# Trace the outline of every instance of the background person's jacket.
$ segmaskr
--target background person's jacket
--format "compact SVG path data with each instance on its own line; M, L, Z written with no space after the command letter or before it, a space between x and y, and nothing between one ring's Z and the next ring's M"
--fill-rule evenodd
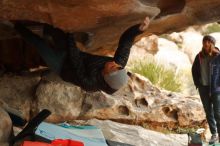
M220 55L218 55L212 60L211 65L211 92L212 94L219 93L220 93Z
M209 69L210 75L210 94L215 94L213 93L219 92L220 94L220 58L219 53L215 53L215 57L213 59L210 63L210 71ZM200 78L201 78L201 63L203 60L203 55L201 50L196 56L192 66L192 75L194 83L197 89L198 88L202 85ZM220 50L216 47L216 48L218 51Z

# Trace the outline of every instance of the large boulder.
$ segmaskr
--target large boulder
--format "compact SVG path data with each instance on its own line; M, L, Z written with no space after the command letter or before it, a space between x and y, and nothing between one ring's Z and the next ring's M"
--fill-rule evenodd
M0 20L27 20L36 22L47 23L60 28L66 31L73 32L78 32L78 38L86 39L87 41L83 43L91 50L93 50L104 46L109 48L114 49L115 45L118 41L119 35L128 27L134 24L139 23L143 20L145 16L154 17L161 11L155 6L156 2L146 3L149 1L129 0L123 0L119 1L113 0L106 1L98 0L94 1L86 0L82 1L76 0L70 0L62 1L56 0L52 1L48 0L42 1L31 1L25 0L19 1L14 0L10 1L0 1Z
M140 75L132 74L130 75L130 79L128 85L112 95L101 92L90 93L84 91L78 87L62 81L56 76L49 74L39 81L37 77L30 78L15 76L4 76L0 78L3 81L7 80L7 83L1 84L0 88L4 94L2 100L6 101L6 102L24 113L27 117L32 116L31 117L41 110L46 108L52 111L52 114L48 120L54 122L71 121L77 119L86 119L96 118L106 120L104 119L109 119L124 123L144 125L145 124L155 128L169 127L171 129L176 129L178 126L183 127L192 127L196 125L203 126L205 118L201 102L199 98L187 96L162 90L152 85L150 81ZM34 91L33 87L36 87ZM17 82L13 81L16 79Z
M158 51L155 55L155 58L157 61L165 66L171 66L177 69L177 71L181 69L187 68L187 69L191 67L191 64L189 59L187 55L179 49L179 47L173 42L163 38L159 38L158 41Z
M81 110L83 106L83 102L85 97L86 92L81 89L80 87L74 86L65 82L59 80L59 78L53 74L51 74L50 78L55 77L51 79L54 81L48 80L50 81L46 80L41 81L36 91L37 103L36 101L37 106L37 110L35 111L39 111L43 109L48 109L52 112L52 116L50 116L50 120L54 122L59 121L76 119L79 117Z
M19 110L17 111L22 111L22 116L27 118L28 119L30 114L32 111L32 110L36 109L35 104L35 100L37 100L35 94L36 87L39 82L41 78L38 76L33 75L27 76L19 76L10 74L6 74L0 77L0 100L4 101L6 103L12 108Z
M107 52L111 55L113 55L117 45L120 36L128 27L140 22L143 21L144 17L149 16L152 20L148 30L135 40L139 40L143 36L149 35L149 33L160 34L182 30L191 25L200 25L218 21L220 20L220 10L219 12L220 2L219 0L171 0L119 0L121 1L113 0L104 1L102 0L86 0L82 1L76 0L67 0L63 1L55 0L33 1L23 0L19 1L13 0L1 0L0 5L0 68L2 63L12 70L18 70L25 67L35 67L42 63L37 53L33 48L33 46L28 45L18 38L16 33L8 22L6 21L11 20L15 21L20 20L24 21L29 24L33 24L33 22L50 24L54 26L69 32L75 32L76 39L78 47L87 52L93 53L104 54ZM40 24L39 27L33 29L41 30L42 28Z
M12 129L12 122L7 112L1 107L1 102L0 104L0 118L1 116L0 121L0 145L3 146L8 146L8 142L11 135Z

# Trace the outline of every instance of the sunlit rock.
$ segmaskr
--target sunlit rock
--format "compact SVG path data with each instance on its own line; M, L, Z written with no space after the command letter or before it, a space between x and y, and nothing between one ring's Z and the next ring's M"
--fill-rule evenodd
M165 66L171 66L177 69L177 70L191 67L191 64L188 57L184 52L180 51L179 47L175 43L163 38L160 38L158 41L158 48L159 50L155 56L155 57L157 61Z

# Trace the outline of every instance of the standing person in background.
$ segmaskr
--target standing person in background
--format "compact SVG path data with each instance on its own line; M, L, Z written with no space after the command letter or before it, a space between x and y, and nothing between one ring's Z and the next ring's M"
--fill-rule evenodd
M197 55L193 63L192 68L192 74L194 83L199 92L200 97L203 105L206 116L207 121L212 135L209 144L212 144L218 141L219 141L220 131L220 61L219 50L215 45L216 41L215 38L209 35L207 35L203 37L203 45L202 49Z

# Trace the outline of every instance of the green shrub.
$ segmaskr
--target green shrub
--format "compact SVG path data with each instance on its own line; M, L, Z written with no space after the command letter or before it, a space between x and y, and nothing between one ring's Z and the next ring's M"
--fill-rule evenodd
M171 40L169 34L163 34L158 37L163 38L168 40Z
M205 35L216 32L220 32L220 24L216 23L214 23L210 25L204 30L203 35Z
M176 75L174 70L170 68L170 69L164 67L164 66L156 64L153 60L153 62L149 62L142 60L144 61L134 61L131 67L131 71L135 73L137 73L144 76L150 80L153 84L163 88L170 91L179 92L181 91L181 84Z

